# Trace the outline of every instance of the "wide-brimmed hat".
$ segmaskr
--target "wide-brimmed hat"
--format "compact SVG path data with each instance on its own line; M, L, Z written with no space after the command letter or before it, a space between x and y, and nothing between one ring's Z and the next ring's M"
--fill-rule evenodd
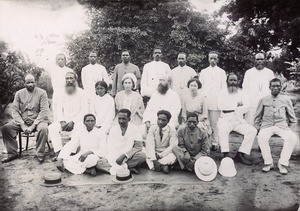
M219 167L219 172L222 176L227 177L234 177L237 173L233 159L228 157L226 157L222 159Z
M43 181L41 183L42 186L51 187L61 185L63 184L63 182L61 178L61 174L56 172L52 172L50 173L46 173L43 177Z
M116 183L122 184L124 183L128 183L134 180L134 178L128 169L122 168L118 170L117 169L115 177L112 178L112 181Z
M136 89L137 85L137 80L136 76L132 73L128 73L124 74L121 81L122 81L123 84L123 81L127 78L131 78L134 84L133 85L133 89Z
M203 156L199 158L198 158L196 162L195 161L194 169L197 176L200 180L205 181L211 181L216 177L217 173L217 166L214 160L211 158L207 156Z

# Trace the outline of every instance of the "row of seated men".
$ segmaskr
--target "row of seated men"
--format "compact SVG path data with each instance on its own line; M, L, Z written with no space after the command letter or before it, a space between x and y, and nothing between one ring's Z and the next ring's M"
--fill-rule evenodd
M150 169L160 170L169 173L169 167L177 160L182 169L193 170L193 163L199 156L208 155L210 146L208 124L204 121L208 118L201 117L204 110L203 104L195 103L202 108L202 112L194 111L186 112L186 123L178 127L178 116L181 106L180 97L170 88L171 82L169 75L161 75L156 93L152 95L144 113L143 120L144 124L128 123L133 116L130 108L117 108L116 122L109 125L97 125L98 117L97 113L86 115L86 108L92 106L102 110L102 104L94 105L91 100L89 105L82 91L77 85L75 72L70 72L65 75L66 82L64 92L65 96L57 100L58 119L49 126L49 136L58 157L58 168L63 169L62 159L71 160L68 156L80 145L80 153L73 157L80 167L87 158L92 159L93 167L84 163L84 168L96 167L101 170L108 171L114 175L117 168L126 166L134 171L134 167L140 164L146 160ZM292 131L297 123L291 100L287 97L280 94L281 86L281 81L275 78L270 81L269 86L272 94L260 99L256 113L254 127L242 119L249 106L249 101L237 85L238 77L234 74L228 74L227 79L227 88L221 92L217 100L218 107L221 112L217 124L220 148L224 156L228 156L229 148L228 134L233 130L243 134L244 138L234 160L250 166L252 162L246 158L245 154L249 155L258 130L258 141L264 161L263 171L269 171L274 167L269 144L270 137L275 133L284 139L284 144L278 164L279 171L286 175L289 160L297 141L297 137ZM36 87L33 75L27 75L25 79L25 88L16 93L12 113L13 121L5 125L2 130L4 143L7 149L8 155L2 162L8 162L18 158L16 136L18 130L29 133L37 129L37 159L41 162L45 160L44 153L48 132L46 121L49 109L46 91ZM195 78L191 78L187 84L188 88L194 86L197 92L191 92L191 97L197 97L198 91L201 87L201 82ZM107 83L100 81L100 86L95 86L98 99L107 95ZM64 148L61 135L62 131L73 131L71 140ZM99 153L106 147L100 147L99 139L107 143L107 155ZM146 155L141 152L144 138ZM90 143L91 139L96 139L94 144ZM107 140L100 137L107 136ZM175 107L177 112L172 112ZM166 98L170 92L170 98ZM102 135L95 131L101 131ZM126 80L122 80L124 85Z

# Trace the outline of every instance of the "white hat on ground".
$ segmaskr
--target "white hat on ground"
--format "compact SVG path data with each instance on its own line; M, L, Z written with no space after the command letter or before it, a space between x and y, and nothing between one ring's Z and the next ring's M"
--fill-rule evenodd
M194 170L198 178L203 181L211 181L216 177L217 173L217 166L214 160L211 158L207 156L202 156L196 160L194 167Z
M237 173L233 159L229 157L224 157L221 161L219 168L219 172L222 176L227 177L234 177Z

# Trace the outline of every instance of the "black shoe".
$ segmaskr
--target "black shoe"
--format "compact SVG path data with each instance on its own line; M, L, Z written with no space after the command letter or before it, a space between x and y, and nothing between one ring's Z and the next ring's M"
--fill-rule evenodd
M216 145L212 145L211 147L211 151L217 151L218 150L218 146Z
M139 174L139 171L135 168L129 168L130 172L134 174Z
M7 163L19 158L19 155L17 154L15 155L10 155L6 157L6 158L1 161L3 163Z
M240 152L237 152L236 156L234 158L235 161L238 162L239 162L245 165L252 165L252 162L246 158L245 159L245 154Z
M97 176L97 172L95 168L96 167L90 167L92 168L87 168L84 173L87 174L89 174L94 177Z
M154 170L158 172L161 170L161 164L156 160L153 161L154 166Z
M170 170L168 165L161 165L161 168L160 169L163 173L168 174L170 173Z
M45 156L43 155L41 156L37 156L37 159L39 163L43 163L45 160Z
M61 152L59 151L57 152L55 152L53 159L52 157L52 162L53 162L57 161L59 153Z

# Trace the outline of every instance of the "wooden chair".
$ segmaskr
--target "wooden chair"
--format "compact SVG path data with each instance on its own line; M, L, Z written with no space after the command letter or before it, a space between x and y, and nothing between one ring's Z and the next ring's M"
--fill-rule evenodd
M35 137L35 132L29 133L31 134L27 134L25 133L20 131L18 135L19 137L19 155L21 158L22 150L22 138L25 137L26 139L26 147L25 149L27 152L28 148L29 138L31 137ZM49 143L48 140L46 142L49 149L50 150L51 148Z

